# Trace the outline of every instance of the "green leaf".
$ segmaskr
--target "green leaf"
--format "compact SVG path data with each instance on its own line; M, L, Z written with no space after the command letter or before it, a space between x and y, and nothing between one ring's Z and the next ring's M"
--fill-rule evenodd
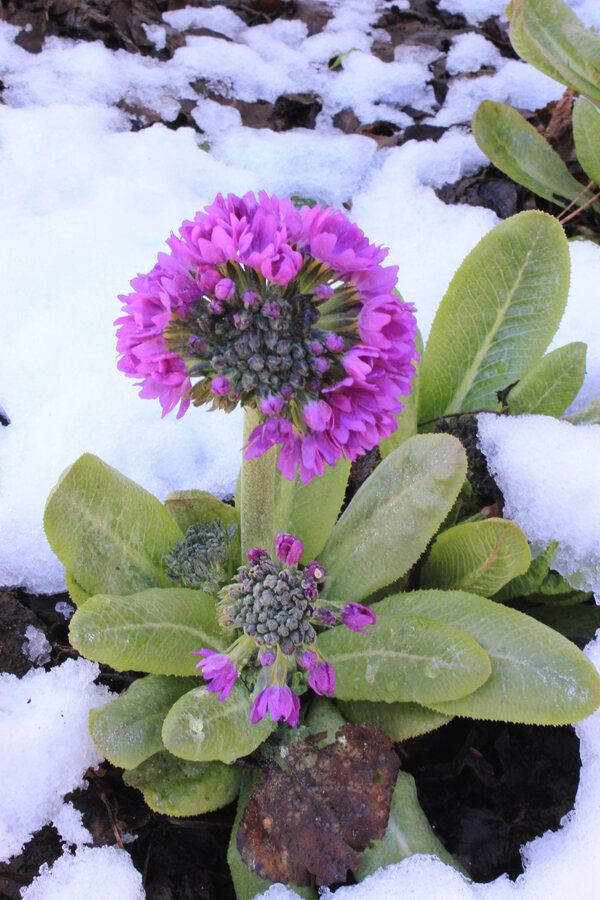
M530 593L526 598L529 603L540 603L550 605L572 605L584 602L588 600L593 593L590 591L583 591L575 590L557 571L550 571L546 575L542 582L537 586L535 591Z
M486 681L490 674L490 660L479 644L464 632L435 620L434 616L412 615L395 596L394 601L385 600L375 605L377 621L368 634L352 632L342 625L319 635L319 648L336 672L335 699L395 702L416 702L428 706L444 699L459 698L475 690Z
M381 867L397 863L415 854L436 855L441 861L465 874L462 868L435 835L419 803L414 779L410 774L399 771L392 800L388 825L384 839L374 840L372 849L363 851L361 865L353 871L357 879L361 881Z
M600 114L592 104L583 98L578 98L574 106L572 123L577 159L586 174L596 185L600 184Z
M85 591L77 582L68 569L65 573L66 584L67 590L73 603L77 606L83 605L92 596Z
M453 526L438 535L422 568L420 583L422 588L457 589L490 597L513 578L526 572L531 561L531 553L525 535L515 524L508 520L497 518L490 518L483 521Z
M125 692L105 705L90 710L89 719L91 736L103 755L113 764L128 769L134 769L147 759L163 750L161 732L164 719L172 705L185 693L198 685L197 677L181 678L173 676L151 675L133 682Z
M575 606L537 606L526 609L528 614L544 624L571 639L580 640L587 642L593 640L597 631L600 627L600 607L593 605L583 605L579 604Z
M580 58L580 61L593 83L600 86L600 37L594 30L585 28L580 21L579 24L563 25L563 32Z
M239 522L239 518L236 508L221 501L209 492L198 490L184 490L169 493L165 501L165 507L171 516L185 535L190 526L199 523L206 524L218 518L226 527Z
M532 561L528 569L524 574L516 577L510 581L494 595L493 599L501 602L530 594L537 590L549 572L550 565L556 549L557 542L553 542Z
M511 415L536 414L560 417L576 397L583 383L586 369L586 356L587 344L580 342L574 342L555 350L545 356L531 368L511 391L508 400Z
M350 722L357 723L365 721L373 724L386 733L392 741L398 742L427 733L440 727L449 722L453 718L415 703L405 702L397 702L393 703L360 701L351 701L339 701L338 705L345 719Z
M568 421L576 425L600 424L600 394L589 402L586 406L579 410L564 417Z
M271 882L261 879L255 872L251 872L242 859L237 847L236 839L239 825L254 786L258 778L258 772L247 771L243 773L236 816L234 821L228 848L227 859L235 890L237 900L251 900L267 892L271 886ZM312 886L299 887L290 883L287 887L305 900L317 900L317 892Z
M332 701L323 696L317 696L312 702L305 723L311 734L317 734L325 732L327 736L324 740L324 743L330 744L335 740L336 734L340 727L346 724L346 719L336 704Z
M301 482L299 475L292 481L285 478L277 471L275 481L275 533L291 533L304 543L302 564L308 564L320 554L338 517L344 498L350 470L350 462L340 458L334 466L325 466L324 473L305 484Z
M166 815L181 817L195 816L218 809L231 803L238 794L241 774L239 769L219 762L205 763L196 763L180 759L167 752L163 751L151 757L137 767L123 773L123 779L125 783L141 791L148 806L156 812Z
M569 172L565 163L542 135L516 110L502 103L485 100L479 106L472 119L472 130L477 144L494 165L512 179L550 202L563 206L580 194L584 187ZM578 203L586 202L584 197Z
M151 494L91 454L84 454L63 473L48 499L44 516L44 526L48 540L53 550L82 590L90 595L102 592L125 595L153 586L168 586L172 583L164 573L162 558L184 536L160 502Z
M227 638L217 623L214 599L197 590L189 589L162 589L154 588L127 597L104 595L96 595L74 614L70 626L70 642L80 653L90 659L107 664L118 670L132 670L167 675L192 675L197 658L191 655L192 651L207 648L219 650L226 649Z
M381 458L385 458L406 440L418 432L417 421L420 364L423 354L423 342L421 334L417 331L416 347L419 355L419 360L414 363L416 374L412 381L412 386L410 395L404 395L399 398L403 404L403 408L396 418L398 425L397 429L389 438L385 438L380 441Z
M275 723L268 717L254 725L248 720L253 701L245 686L238 681L227 698L220 703L217 694L210 692L204 687L199 687L187 693L174 704L164 721L162 735L164 745L173 754L184 759L196 761L220 760L229 763L252 752L264 741L275 728Z
M595 710L600 702L600 677L587 657L565 638L530 617L491 600L462 592L419 591L395 596L384 603L399 603L407 614L429 616L459 629L478 641L488 654L492 664L492 675L480 688L457 701L426 703L444 714L535 724L568 724L584 718Z
M563 0L512 0L507 10L510 21L510 39L514 49L525 60L551 77L588 97L596 103L600 101L600 86L597 75L587 64L581 53L581 43L571 36L583 28L581 21Z
M454 503L466 475L466 459L463 447L457 439L445 434L412 436L381 463L361 487L337 523L319 559L327 575L323 595L329 600L346 602L359 601L403 575L418 560Z
M422 363L419 421L426 421L446 414L482 408L500 409L496 392L522 377L544 352L555 332L565 308L569 282L569 252L565 234L556 219L538 211L527 211L502 222L483 238L462 264L453 279L435 317Z

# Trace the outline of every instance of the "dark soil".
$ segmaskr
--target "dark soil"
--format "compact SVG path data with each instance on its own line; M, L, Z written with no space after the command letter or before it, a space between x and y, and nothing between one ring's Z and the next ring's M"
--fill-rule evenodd
M579 743L572 729L455 720L443 729L397 746L403 768L414 775L421 803L438 836L476 881L491 881L504 871L514 878L522 871L519 846L548 830L557 828L563 815L572 807L579 779ZM208 815L182 820L156 814L146 807L139 792L124 785L119 771L107 763L85 775L89 786L68 798L84 813L84 823L94 836L95 845L118 844L127 848L143 877L147 900L236 900L226 863L226 848L235 811L233 806ZM167 59L186 41L184 35L166 25L166 48L157 51L140 24L162 24L162 12L190 5L212 6L205 0L1 0L0 19L29 28L16 41L30 53L39 53L47 35L90 41L101 40L107 47ZM410 11L399 10L392 1L375 25L388 31L389 40L376 42L372 51L384 61L393 59L394 46L404 43L430 45L446 54L452 38L463 31L478 31L494 42L504 56L515 56L502 26L494 17L474 30L462 17L439 10L434 0L412 0ZM0 594L0 670L21 676L33 665L22 650L26 626L33 624L47 635L53 649L48 667L78 654L69 647L65 618L54 610L57 600L68 601L68 595L36 597L20 591ZM476 175L439 189L438 196L446 202L488 206L502 219L528 208L550 209L549 205L518 187L490 165ZM244 103L220 94L216 88L196 83L193 88L219 102L237 107L246 126L283 131L297 127L313 128L322 104L318 97L304 94L281 95L275 102ZM21 887L30 883L44 861L50 864L63 852L54 827L45 827L26 845L23 854L0 866L0 900L19 900ZM221 5L229 7L250 26L269 22L280 16L305 20L310 34L320 31L330 15L327 6L308 0L284 3L279 0L226 0ZM385 120L362 126L350 108L338 112L333 124L343 132L368 135L380 146L395 146L410 140L438 140L446 130L421 123L424 113L404 106L414 123L404 130ZM569 102L527 114L533 124L546 134L577 176L570 132ZM442 104L452 79L445 70L445 55L432 65L431 81L438 103ZM123 105L134 131L157 122L157 114L142 107L130 108ZM199 130L191 116L194 101L185 100L169 128L192 127ZM135 675L103 671L101 678L113 691L123 690ZM368 457L363 472L354 472L356 488L376 461Z

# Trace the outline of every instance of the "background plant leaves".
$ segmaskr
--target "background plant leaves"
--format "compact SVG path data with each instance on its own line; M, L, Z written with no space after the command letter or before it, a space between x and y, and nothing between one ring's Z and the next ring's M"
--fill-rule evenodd
M466 475L466 455L459 441L447 434L412 436L381 463L357 492L335 526L319 559L325 570L327 577L322 595L329 600L348 602L361 600L400 577L418 560L454 503Z
M565 308L569 283L569 254L567 240L557 219L537 211L528 211L503 221L485 236L466 258L453 278L436 314L423 358L419 399L419 421L424 422L446 414L475 409L500 409L496 393L519 379L541 358L557 328Z
M511 415L529 414L547 415L559 418L576 398L583 383L586 369L586 358L587 344L580 342L574 342L555 350L545 356L535 365L527 371L510 393L508 401Z

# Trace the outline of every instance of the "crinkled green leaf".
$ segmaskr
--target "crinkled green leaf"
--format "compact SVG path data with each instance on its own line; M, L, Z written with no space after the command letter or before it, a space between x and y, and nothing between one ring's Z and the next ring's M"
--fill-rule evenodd
M382 730L395 742L403 741L409 738L418 736L438 728L449 722L452 717L427 708L416 703L406 702L389 703L351 700L338 702L339 707L345 719L350 722L370 722Z
M542 135L516 110L505 104L484 99L472 118L472 131L478 145L492 163L513 180L540 196L560 206L564 206L580 194L584 187L569 172L565 163ZM585 197L579 203L585 202Z
M420 582L422 588L454 589L489 596L494 594L513 578L526 572L531 561L531 552L525 535L512 521L498 518L490 518L483 521L456 525L438 535L422 568Z
M545 577L535 590L526 597L527 603L541 603L547 605L567 606L585 602L591 597L592 592L576 590L556 571L549 571Z
M524 596L534 592L541 584L549 571L550 565L556 549L557 542L552 542L545 550L532 560L527 571L511 580L494 595L493 599L501 602Z
M600 181L600 114L592 104L583 98L579 98L574 105L573 114L573 133L578 162L590 179L598 185Z
M198 658L191 655L192 651L207 648L226 650L226 637L217 622L214 599L198 590L179 588L164 589L154 588L127 597L104 595L95 596L76 612L70 623L70 642L86 658L107 664L118 670L132 670L167 675L192 675Z
M238 794L241 774L239 768L218 762L198 763L180 759L163 750L145 761L138 766L123 773L124 782L141 791L148 806L155 811L162 814L179 817L195 816L218 809L232 802Z
M488 654L492 665L492 674L481 687L468 695L453 701L426 703L444 714L536 724L568 724L584 718L595 710L600 702L600 678L593 665L581 651L565 638L528 616L488 599L464 592L419 591L398 595L383 602L400 604L407 614L429 616L459 629L478 641Z
M197 677L184 677L151 675L133 682L125 692L105 705L91 709L89 714L90 732L94 741L105 757L115 765L128 769L134 769L147 759L163 750L161 732L164 718L174 703L185 693L198 685Z
M568 421L576 425L600 424L600 394L594 398L585 406L579 410L564 417Z
M403 404L403 408L396 416L398 427L389 438L385 438L380 441L380 450L382 458L386 457L406 440L416 434L418 430L417 414L418 406L419 382L420 363L423 353L423 342L420 332L417 332L416 346L420 359L414 363L416 374L411 383L411 391L409 395L404 395L399 398Z
M547 415L559 418L576 397L583 383L586 369L586 356L587 344L580 342L574 342L555 350L545 356L529 370L511 391L508 399L510 411L512 415L531 414Z
M338 517L344 498L350 470L350 462L340 458L334 466L325 466L324 473L303 484L298 474L293 481L284 478L277 470L275 484L275 533L290 533L302 540L304 547L301 563L308 564L320 554Z
M162 563L163 557L184 535L157 498L107 464L91 454L84 454L63 473L48 499L44 516L44 525L50 546L82 590L91 595L103 592L126 595L150 587L171 585Z
M447 414L476 409L500 409L496 393L521 378L542 355L556 331L565 307L569 283L569 250L564 232L556 219L538 211L528 211L503 221L484 237L464 261L455 275L437 312L425 351L420 375L419 421L423 422Z
M200 761L220 760L229 763L252 752L265 740L276 726L269 716L255 725L248 720L253 701L245 686L238 680L229 696L220 703L217 693L210 692L204 687L199 687L187 693L175 703L165 718L162 731L162 737L165 747L173 754L187 760Z
M583 28L581 21L563 0L512 0L506 11L510 21L510 39L514 49L525 60L551 77L588 97L596 103L600 102L600 84L597 72L587 64L581 52L589 53L589 47L584 47L578 39L573 40L573 34L579 34Z
M415 854L422 854L436 856L443 862L466 874L463 869L435 835L419 803L414 779L410 774L399 771L392 800L388 825L384 839L374 840L372 849L363 851L361 865L353 871L357 879L361 881L382 867L396 863Z
M329 600L348 602L359 601L403 575L419 558L451 508L464 480L466 472L466 456L459 440L444 434L412 436L382 462L361 487L335 526L328 542L319 558L325 570L327 577L323 593Z
M375 604L377 623L369 628L370 634L352 632L342 625L319 635L319 648L336 672L335 698L343 700L393 701L412 701L431 706L434 697L440 700L461 697L477 689L490 675L490 660L481 646L464 632L435 620L433 616L412 615L396 597L394 603L387 600Z

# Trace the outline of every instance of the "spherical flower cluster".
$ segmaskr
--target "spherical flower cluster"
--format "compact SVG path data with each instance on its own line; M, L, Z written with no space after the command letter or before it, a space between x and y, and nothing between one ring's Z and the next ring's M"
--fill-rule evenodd
M333 695L336 684L335 670L323 657L318 648L316 627L330 627L341 622L352 630L365 632L365 626L374 624L375 616L371 609L355 602L341 606L319 599L319 590L325 578L325 570L315 561L304 569L298 565L303 552L303 544L291 534L277 535L275 544L278 561L273 560L263 549L253 548L248 551L249 565L241 566L233 583L222 589L217 609L222 627L243 631L224 654L206 648L193 652L203 657L197 664L208 683L207 690L218 693L220 702L229 697L240 671L256 657L261 669L255 689L256 696L249 718L254 724L270 713L274 721L281 719L295 728L298 723L300 705L299 698L286 683L289 671L298 665L308 672L307 683L319 695Z
M363 232L341 212L319 206L296 209L289 199L279 200L264 194L221 197L168 239L170 254L160 254L153 270L132 280L133 292L121 298L125 315L117 320L119 368L141 384L140 396L159 398L165 415L179 405L178 417L194 402L230 411L239 404L256 409L262 420L252 433L244 452L247 458L259 456L280 443L279 468L286 477L293 478L299 465L302 480L306 482L342 456L354 460L396 429L395 415L402 409L398 397L409 393L414 372L416 324L412 308L393 293L398 268L381 266L387 251L369 243Z

